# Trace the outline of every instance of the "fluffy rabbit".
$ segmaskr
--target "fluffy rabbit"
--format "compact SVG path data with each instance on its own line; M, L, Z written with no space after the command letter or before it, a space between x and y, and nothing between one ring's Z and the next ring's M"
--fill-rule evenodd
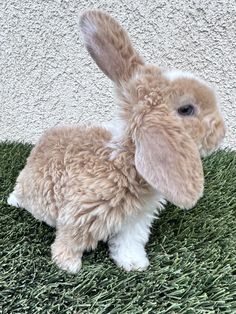
M25 208L37 219L56 227L56 238L51 248L53 261L62 269L75 274L80 270L83 251L96 248L98 241L108 241L111 256L117 265L128 271L146 269L149 263L145 250L145 245L148 240L151 224L157 211L162 208L166 200L182 208L188 209L194 206L203 193L204 180L201 160L200 156L212 152L223 138L225 133L224 123L218 109L214 92L205 82L188 73L165 70L152 65L147 65L132 46L127 34L113 18L99 10L86 11L81 17L80 26L86 47L91 56L100 68L114 83L120 109L117 119L118 123L114 133L110 128L100 126L56 127L46 132L32 151L25 167L19 175L14 190L7 199L9 204Z

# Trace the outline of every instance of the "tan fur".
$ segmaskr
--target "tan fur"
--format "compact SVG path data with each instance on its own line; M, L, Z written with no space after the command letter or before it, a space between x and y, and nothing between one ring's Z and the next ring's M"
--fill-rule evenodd
M133 48L129 38L120 25L106 13L96 10L98 11L89 11L83 14L80 19L80 26L84 34L86 47L97 64L108 77L117 83L123 80L128 80L138 66L144 64L141 58ZM112 55L112 59L109 57Z
M141 219L147 211L153 214L155 194L162 196L180 207L191 208L202 195L204 182L200 153L204 154L215 149L225 133L224 124L217 107L213 91L205 84L195 79L183 78L171 81L164 77L162 70L154 66L145 65L131 45L129 38L120 25L109 16L99 11L89 11L82 16L80 25L88 50L100 68L115 82L117 95L120 105L119 118L125 123L120 138L113 137L109 131L101 127L59 127L48 131L31 152L26 165L19 176L13 193L21 207L25 208L37 218L57 228L56 240L52 246L52 257L59 267L75 273L81 266L81 258L84 250L94 249L99 241L105 241L119 232L126 222ZM182 117L177 114L177 109L180 105L190 102L196 105L198 112L194 117Z

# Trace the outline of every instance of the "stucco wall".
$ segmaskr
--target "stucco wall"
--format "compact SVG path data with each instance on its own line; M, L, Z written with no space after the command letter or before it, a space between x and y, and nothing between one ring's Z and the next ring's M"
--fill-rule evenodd
M213 1L183 0L170 1L166 0L107 1L97 0L57 0L53 1L31 0L0 0L0 140L22 140L35 142L46 128L61 123L76 123L80 121L100 121L109 120L114 107L112 89L112 85L91 60L80 40L78 28L78 17L83 10L90 8L100 8L109 12L121 22L124 27L128 30L134 44L147 61L163 66L191 71L210 82L217 89L228 130L227 137L225 143L230 146L236 148L236 1L218 0Z

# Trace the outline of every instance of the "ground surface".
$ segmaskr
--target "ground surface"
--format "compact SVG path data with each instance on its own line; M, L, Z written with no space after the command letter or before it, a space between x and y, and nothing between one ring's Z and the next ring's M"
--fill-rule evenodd
M142 273L137 272L127 273L117 268L109 258L106 246L101 244L95 252L87 253L84 259L82 271L76 275L71 275L59 270L50 260L50 245L54 238L54 230L42 223L38 222L25 211L11 207L6 204L6 198L13 187L16 176L24 164L31 147L27 145L1 143L0 148L0 313L35 313L90 313L130 313L135 314L158 313L236 313L236 156L235 152L220 151L204 161L206 181L205 194L196 207L189 212L185 212L173 206L168 206L161 216L160 220L155 222L147 249L151 264L150 268Z

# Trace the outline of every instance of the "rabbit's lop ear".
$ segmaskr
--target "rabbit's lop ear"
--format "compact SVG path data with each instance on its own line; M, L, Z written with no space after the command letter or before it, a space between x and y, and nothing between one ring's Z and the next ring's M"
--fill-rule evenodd
M138 171L145 180L165 197L170 202L182 208L189 208L193 207L202 195L204 183L203 170L199 153L195 143L184 131L182 127L173 121L161 121L152 127L139 130L135 142L136 146L135 159L135 164Z
M113 81L118 84L122 81L128 81L138 66L144 63L132 46L128 36L119 24L109 15L99 10L92 10L84 13L80 19L80 27L86 47L91 56L103 72Z

